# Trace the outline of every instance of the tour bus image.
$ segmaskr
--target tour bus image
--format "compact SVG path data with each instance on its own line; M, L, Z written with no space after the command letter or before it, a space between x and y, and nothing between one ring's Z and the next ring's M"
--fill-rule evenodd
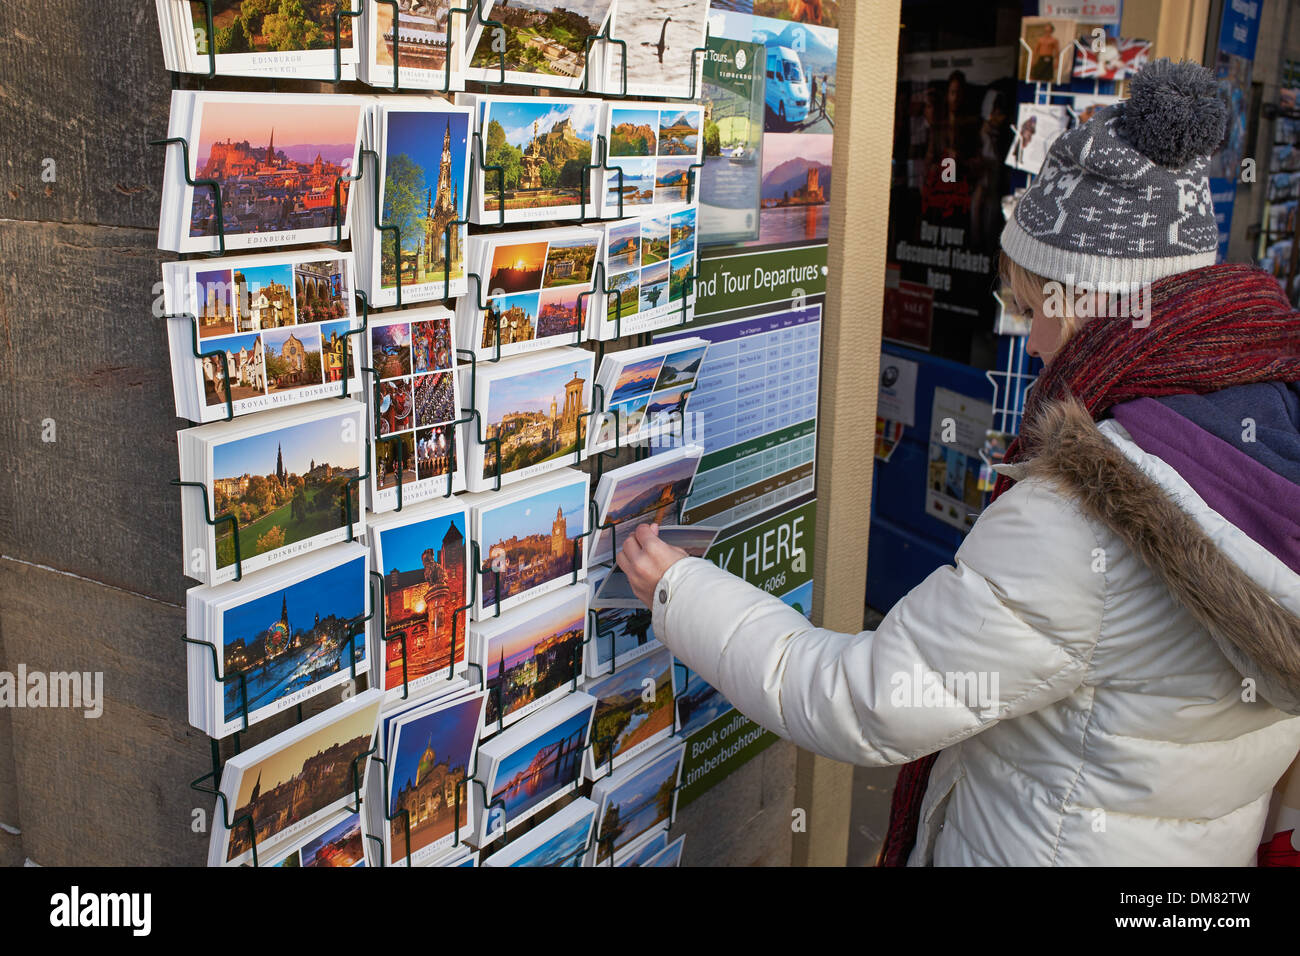
M806 118L809 108L809 87L797 53L791 47L769 46L767 50L765 103L784 122L797 122Z

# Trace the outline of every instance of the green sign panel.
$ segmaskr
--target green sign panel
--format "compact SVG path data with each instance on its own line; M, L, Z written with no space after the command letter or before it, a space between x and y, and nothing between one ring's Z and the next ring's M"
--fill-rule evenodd
M816 503L815 499L714 543L706 557L720 567L773 594L787 595L813 580L812 555ZM687 805L740 766L777 740L775 736L733 708L687 738L678 805ZM798 607L807 615L810 607Z
M695 311L697 317L728 310L767 303L783 303L826 293L827 246L820 245L699 259Z

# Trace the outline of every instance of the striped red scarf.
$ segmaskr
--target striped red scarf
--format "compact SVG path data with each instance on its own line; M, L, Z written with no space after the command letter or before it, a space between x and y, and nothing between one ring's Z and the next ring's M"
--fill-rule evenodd
M1057 354L1029 392L1024 418L1031 422L1047 402L1073 395L1098 420L1113 406L1136 398L1211 392L1237 385L1300 379L1300 319L1271 275L1252 266L1223 264L1182 273L1157 281L1151 287L1149 325L1138 328L1130 317L1099 317L1085 323ZM904 866L916 840L920 809L936 752L902 767L893 793L889 825L878 866ZM1009 446L1004 461L1011 463L1029 456L1018 439ZM991 496L993 501L1014 483L1008 476L1000 475Z

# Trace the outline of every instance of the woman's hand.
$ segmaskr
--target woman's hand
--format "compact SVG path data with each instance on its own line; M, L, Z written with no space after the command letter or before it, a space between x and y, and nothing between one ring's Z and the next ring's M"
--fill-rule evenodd
M651 607L654 589L665 572L680 559L690 557L685 550L666 544L658 535L659 524L645 524L637 527L634 534L626 538L617 558L617 565L624 571L635 594L647 608Z

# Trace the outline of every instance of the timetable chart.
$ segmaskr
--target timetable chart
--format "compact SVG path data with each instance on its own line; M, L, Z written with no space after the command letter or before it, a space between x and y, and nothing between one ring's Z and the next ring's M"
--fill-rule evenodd
M814 490L821 321L821 304L719 322L656 338L662 342L695 335L710 340L709 350L698 377L698 385L688 400L685 440L702 445L705 451L681 520L687 523L705 522L722 528Z

